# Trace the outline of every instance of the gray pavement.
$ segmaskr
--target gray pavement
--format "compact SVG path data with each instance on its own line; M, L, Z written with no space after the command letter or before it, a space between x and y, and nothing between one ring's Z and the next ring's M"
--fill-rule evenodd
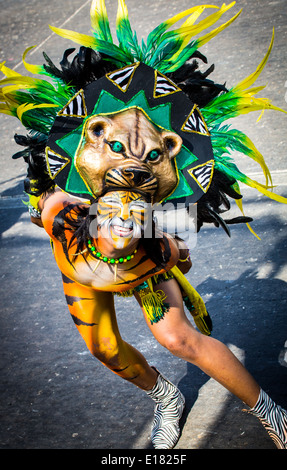
M23 202L23 179L26 171L24 163L12 160L11 155L19 150L13 140L14 131L21 132L21 126L11 118L1 116L0 197L1 229L0 253L1 303L1 329L0 449L152 449L149 436L153 413L153 403L143 392L109 372L89 354L68 313L61 285L61 278L51 252L48 237L41 229L31 224ZM192 253L193 267L188 277L204 298L214 323L213 336L227 344L269 394L280 404L287 408L286 248L287 206L259 197L253 190L245 189L245 212L256 219L252 226L261 238L259 242L244 226L233 227L231 240L219 229L208 227L201 230ZM182 435L175 449L271 449L276 448L259 422L252 415L242 412L243 404L195 367L173 356L154 340L144 322L134 300L117 301L118 320L122 336L142 352L149 361L179 386L188 401L182 423ZM244 9L239 19L217 38L202 48L210 63L215 63L214 79L232 86L254 70L266 52L275 26L275 45L269 62L259 80L259 84L268 83L265 93L276 105L287 109L285 98L287 74L286 66L287 12L286 0L239 0L233 10ZM8 3L0 0L1 12L0 24L1 38L0 60L7 59L7 65L22 73L21 54L28 45L41 44L28 60L34 63L42 63L41 53L44 49L53 60L59 60L64 49L71 44L49 33L48 24L87 33L89 29L89 2L77 0L62 1L12 0ZM248 134L264 155L273 173L276 193L287 196L286 115L267 111L256 125L257 115L249 115L237 121L237 126ZM160 0L156 2L127 0L131 20L140 37L164 19L195 4L187 0ZM257 176L258 168L243 158L243 168ZM115 0L106 0L113 25ZM220 5L219 0L212 0L212 4Z

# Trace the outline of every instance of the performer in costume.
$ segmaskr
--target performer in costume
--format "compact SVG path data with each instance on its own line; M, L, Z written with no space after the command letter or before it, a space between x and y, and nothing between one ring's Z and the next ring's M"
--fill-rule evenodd
M152 429L152 441L155 448L173 448L179 437L179 421L184 408L184 398L180 391L159 372L148 364L140 352L122 340L117 326L113 295L135 295L151 330L157 340L174 354L196 365L241 399L261 421L279 448L287 448L287 413L271 400L227 347L210 336L212 325L202 300L183 275L191 266L187 248L180 238L160 231L153 220L149 205L169 203L190 205L197 204L198 231L204 222L219 225L229 234L228 224L246 222L253 220L243 215L231 220L224 220L220 214L230 208L228 197L234 198L243 213L238 181L255 188L265 195L283 203L287 201L270 190L271 176L262 156L244 133L223 124L225 120L250 111L269 109L281 111L265 99L254 97L261 87L250 88L266 63L272 47L273 39L266 56L253 74L229 90L207 78L212 68L205 73L199 73L194 57L206 61L197 49L236 19L239 13L219 27L195 40L194 36L215 23L235 2L218 8L207 5L191 8L160 24L140 46L131 29L124 0L118 2L117 28L118 46L112 40L104 0L94 0L91 6L92 36L52 28L54 32L81 44L80 50L71 62L67 59L73 50L66 51L59 70L45 54L46 66L28 65L24 52L23 61L28 72L47 75L53 79L53 84L46 80L22 76L2 64L1 69L6 77L1 82L1 112L17 117L29 131L28 136L15 136L16 142L26 147L13 158L24 157L28 164L28 175L24 188L29 197L29 209L32 221L45 228L51 238L56 261L62 273L64 290L69 308L75 323L92 354L115 373L141 388L156 402L155 417ZM266 177L265 186L250 179L237 168L229 156L230 150L237 150L260 164ZM215 12L196 24L196 20L206 8L215 8ZM199 331L193 327L184 310L184 304L192 315ZM188 16L179 29L168 31L176 22ZM152 238L144 237L147 228Z

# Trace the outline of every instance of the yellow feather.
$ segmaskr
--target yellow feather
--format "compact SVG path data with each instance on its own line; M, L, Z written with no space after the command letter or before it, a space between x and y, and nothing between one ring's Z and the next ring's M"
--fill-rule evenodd
M199 328L202 333L206 335L210 335L210 331L205 322L204 317L208 316L205 304L199 293L193 287L189 282L184 275L177 266L173 266L170 270L180 285L194 307L195 308L194 313L191 312L197 327Z
M31 110L32 109L41 108L45 108L58 107L58 105L54 104L49 104L41 103L43 104L34 105L33 103L27 104L24 103L17 108L17 115L18 119L22 122L22 117L24 113Z
M11 108L6 104L0 104L0 113L9 115L14 116L13 110L11 110Z
M70 40L76 43L86 47L94 48L96 44L96 39L91 36L75 32L70 30L62 29L48 25L53 32L62 37Z
M193 32L193 36L199 33L210 26L211 26L219 20L224 13L234 6L235 2L230 3L232 4L227 5L223 4L219 11L210 15L205 19L199 22L197 25L193 26L194 30Z
M3 90L0 90L0 101L5 102L10 108L11 106L15 108L18 106L18 102L15 98L14 94L10 94L6 92L3 92Z
M1 85L12 84L13 84L19 88L21 88L21 86L27 86L34 87L36 83L41 82L43 82L33 78L32 77L24 76L19 74L15 75L11 75L6 78L2 79L0 82Z
M266 110L266 109L271 110L279 111L284 113L287 114L287 111L283 110L283 109L273 105L271 103L268 99L260 98L251 98L249 99L244 99L240 100L240 103L237 108L238 114L246 114L250 112Z
M211 8L214 6L208 5L203 5L199 7L198 7L196 11L188 17L181 27L177 30L178 32L183 31L190 31L191 27L193 26L195 22L207 7ZM188 44L190 40L194 34L192 32L192 36L189 33L187 36L184 40L179 50L173 57L176 58L180 53ZM219 7L215 7L213 8L217 8Z
M101 17L108 18L105 2L104 0L93 0L91 4L90 12L91 20L91 24L93 29L97 30L99 26L99 18Z
M241 14L242 10L240 10L237 14L228 21L219 27L215 29L209 33L202 37L197 40L197 48L199 48L203 45L205 44L214 37L236 20L239 15Z
M261 73L266 64L267 61L269 57L273 46L274 40L274 27L273 29L272 38L266 55L265 56L262 61L254 72L249 76L236 85L233 89L233 91L237 91L245 89L251 86L256 80Z
M35 75L41 73L43 70L43 66L28 64L25 60L26 56L30 50L31 50L37 46L32 46L30 47L29 47L25 50L23 55L22 58L23 63L27 71Z
M194 36L198 34L205 29L217 22L222 15L226 10L223 10L223 6L219 11L210 15L206 18L195 25L193 23L189 24L188 20L179 28L173 31L173 33L182 37L183 38L188 38L189 40ZM198 9L201 9L201 7L197 7L195 13L193 14L198 14Z
M173 31L177 34L180 34L184 39L183 43L178 51L172 56L170 60L171 62L177 59L177 58L185 47L187 46L191 39L193 37L198 34L205 29L217 22L224 13L234 6L235 2L233 2L226 6L224 3L219 11L210 15L204 20L203 20L196 25L186 27L183 25L180 29ZM209 33L201 38L197 39L197 48L201 47L201 46L207 42L232 23L239 15L241 11L240 12L224 24Z
M243 94L246 94L248 97L248 95L252 96L260 92L261 91L266 88L265 84L264 86L259 86L245 90L241 93ZM233 88L232 90L234 90Z
M274 193L268 190L261 184L256 181L249 178L246 178L246 183L247 185L256 189L264 195L268 197L269 198L281 203L287 204L287 198L284 197Z
M249 148L252 152L253 153L248 155L260 165L263 171L266 181L266 186L268 186L268 181L272 186L272 177L269 169L265 162L263 155L259 152L251 140L246 136L245 137L246 140L245 143Z
M5 64L5 60L4 62L0 64L0 69L7 78L10 77L16 76L20 76L20 74L11 69L4 65Z
M2 90L3 96L6 102L6 95L7 95L16 91L26 88L28 88L28 85L18 84L17 85L13 85L7 86Z
M117 15L116 24L120 23L122 19L127 19L128 17L128 10L124 0L118 0L118 6Z
M194 25L195 22L203 12L206 8L218 8L216 9L220 8L212 5L202 5L198 7L197 7L196 11L188 17L186 21L182 24L181 28L188 27Z
M201 7L197 7L199 6L193 7L184 11L165 21L164 24L167 25L167 29L186 16L191 14L197 11L203 7L208 8L214 8L218 9L219 7L212 5L204 5Z
M244 210L243 209L243 204L242 199L236 199L235 201L243 216L245 216ZM252 228L249 223L246 223L246 225L252 234L259 240L261 240L260 238ZM239 194L241 195L240 188L238 182L237 182L232 185L234 190Z

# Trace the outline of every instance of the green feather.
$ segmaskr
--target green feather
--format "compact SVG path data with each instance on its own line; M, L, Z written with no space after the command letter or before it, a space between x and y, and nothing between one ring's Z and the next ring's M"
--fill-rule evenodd
M206 8L219 8L212 5L204 5L199 7L197 6L184 11L165 21L158 26L148 35L146 49L148 56L145 60L149 60L157 50L161 44L162 40L164 39L163 36L166 31L177 22L187 15L191 15L198 11L198 10L202 11Z
M91 48L105 54L109 56L113 59L122 63L123 66L135 61L132 54L122 50L120 47L113 44L104 40L98 39L94 37L83 34L77 33L73 31L54 27L50 26L50 29L57 34L62 37L70 40L76 43L86 47Z
M249 157L261 166L266 180L266 188L268 185L272 185L272 178L269 170L262 155L256 148L250 139L242 132L236 129L230 129L229 126L223 126L212 132L211 137L212 145L215 157L216 160L225 153L229 153L231 151L236 151L241 153Z
M116 32L119 43L119 47L123 50L128 53L132 53L136 61L141 61L143 57L142 51L139 46L136 33L132 31L128 15L128 10L124 0L118 0L118 7L116 23Z
M236 15L227 22L197 40L194 40L190 43L191 38L215 23L219 20L221 16L235 4L234 2L226 6L224 3L219 11L209 16L197 24L194 24L196 20L205 9L211 5L204 5L194 8L194 11L181 27L172 31L166 31L170 25L168 22L162 23L152 34L150 41L148 37L148 45L149 55L145 62L149 65L159 67L163 73L171 72L176 70L203 44L207 42L232 23L238 16L241 12ZM172 24L175 22L173 17Z
M224 157L226 158L217 158L215 162L215 168L229 176L246 185L257 190L263 194L271 199L275 200L279 202L287 204L287 199L268 190L266 186L250 178L246 175L241 172L233 162L230 158Z
M93 0L91 5L90 12L91 19L92 33L95 38L112 43L113 43L113 39L111 33L109 23L107 12L104 0Z

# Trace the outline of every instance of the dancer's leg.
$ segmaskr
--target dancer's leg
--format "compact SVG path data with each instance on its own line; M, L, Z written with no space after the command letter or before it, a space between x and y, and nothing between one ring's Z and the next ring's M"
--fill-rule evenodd
M163 290L166 296L165 302L169 303L170 309L160 321L151 325L147 318L148 325L153 334L160 344L167 348L171 353L197 366L208 375L220 383L249 406L253 407L257 401L260 390L259 386L251 375L229 349L221 342L211 337L203 335L192 326L185 314L180 290L176 280L173 279L157 285L155 289Z
M151 330L157 340L174 354L196 365L224 386L251 408L250 412L259 418L278 448L287 449L287 412L278 405L262 390L254 379L228 348L223 344L211 337L203 335L195 330L188 320L184 312L179 287L174 279L157 286L158 290L163 290L167 296L165 300L170 305L170 309L161 320L153 325L146 319ZM160 448L166 448L170 441L169 436L164 432L170 415L169 410L165 411L164 407L158 405L155 415L159 413L160 419L154 421L154 440ZM174 419L172 425L174 433L174 440L177 430L179 435L178 421L181 415L182 404L179 398L167 392L164 399L162 391L161 401L170 399L169 409L177 409L177 414L173 411Z
M72 281L66 282L64 277L64 291L66 295L68 306L73 319L90 352L113 372L136 385L143 390L148 390L153 387L157 379L158 374L153 368L149 366L142 354L121 338L116 318L113 295L108 292L98 292L90 288L85 287Z

